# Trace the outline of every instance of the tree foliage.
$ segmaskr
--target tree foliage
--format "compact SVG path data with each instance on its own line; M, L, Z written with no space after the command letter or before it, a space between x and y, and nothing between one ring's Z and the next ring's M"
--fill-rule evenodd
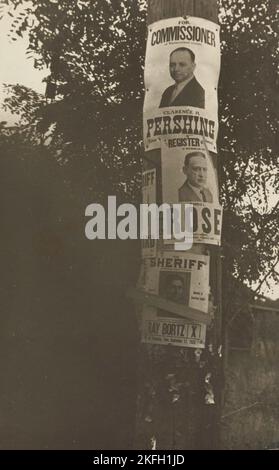
M140 199L140 166L142 125L141 120L144 87L143 72L146 29L146 3L138 0L77 0L32 0L25 2L18 0L5 0L5 7L14 18L11 33L12 39L26 31L29 35L28 55L33 57L36 68L45 65L50 69L47 81L55 87L57 99L39 102L30 95L33 113L27 108L37 123L36 131L40 136L51 132L49 147L68 172L71 167L71 176L87 195L94 194L104 198L107 194L116 194L130 201ZM222 64L219 92L220 129L218 138L221 200L225 210L223 229L223 239L225 262L224 274L231 273L242 282L251 283L278 279L276 272L279 236L278 223L279 208L276 196L278 185L278 11L276 0L219 0L222 41ZM22 111L22 90L14 88L6 102L6 107Z

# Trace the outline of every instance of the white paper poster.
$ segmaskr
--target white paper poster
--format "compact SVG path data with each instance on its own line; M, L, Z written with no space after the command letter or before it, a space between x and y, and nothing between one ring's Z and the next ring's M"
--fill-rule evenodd
M204 137L210 151L216 152L216 142L218 130L218 109L217 92L220 69L220 51L219 26L211 21L195 17L178 17L158 21L149 26L146 54L145 73L144 130L144 141L146 150L160 147L161 140L166 139L167 145L171 148L182 145L191 148L197 147Z
M165 252L160 256L144 259L145 281L145 290L150 293L158 295L167 299L192 308L199 310L204 313L208 313L209 276L209 256L190 253L186 252L182 253L172 252Z
M206 324L190 322L181 318L177 318L159 317L156 313L156 309L145 307L143 314L142 333L141 337L143 342L152 344L165 345L171 344L175 346L182 347L205 348L206 330Z
M222 208L219 203L217 172L213 164L211 155L204 146L196 150L191 150L183 148L168 148L166 145L162 144L161 156L162 160L162 195L163 203L166 202L170 204L193 204L193 242L220 245L221 243L222 221ZM183 229L185 222L185 211L181 210L181 225ZM174 239L169 240L165 239L164 244L174 244Z

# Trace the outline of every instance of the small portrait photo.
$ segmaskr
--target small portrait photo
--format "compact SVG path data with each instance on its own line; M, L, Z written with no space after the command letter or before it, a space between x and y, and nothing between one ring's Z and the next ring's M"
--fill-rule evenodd
M189 305L190 288L191 276L191 272L181 272L161 271L159 275L159 295L164 298L171 301L181 304ZM161 309L157 312L161 316L167 316L171 317L176 315Z
M185 180L178 190L178 201L180 202L184 201L191 202L204 202L213 203L213 197L211 192L207 185L208 185L208 164L206 156L204 152L200 151L194 151L186 154L184 159L182 171L185 176Z
M197 66L196 60L196 56L192 49L185 47L179 47L172 50L169 57L169 73L174 82L173 84L165 89L162 95L159 107L160 108L175 106L190 106L203 109L205 108L205 90L198 81L194 73Z
M178 203L182 202L187 203L213 203L218 204L218 188L217 173L214 167L211 156L202 148L196 150L174 149L169 149L163 145L162 152L162 174L163 202Z

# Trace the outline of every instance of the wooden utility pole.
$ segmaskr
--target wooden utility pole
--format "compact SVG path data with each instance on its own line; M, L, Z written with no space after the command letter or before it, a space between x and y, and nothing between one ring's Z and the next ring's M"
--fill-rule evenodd
M210 284L214 307L214 319L207 329L207 344L203 352L189 348L181 348L174 346L165 346L149 344L142 344L140 353L138 407L135 442L135 448L140 449L212 449L220 447L219 438L219 424L222 380L221 355L221 268L220 248L203 244L193 246L193 253L210 255ZM217 24L217 0L148 0L148 26L156 21L169 18L190 16L203 18ZM156 202L161 203L160 189L162 184L160 177L161 148L145 152L144 165L145 171L156 167L158 193ZM217 154L211 153L213 165L218 168Z

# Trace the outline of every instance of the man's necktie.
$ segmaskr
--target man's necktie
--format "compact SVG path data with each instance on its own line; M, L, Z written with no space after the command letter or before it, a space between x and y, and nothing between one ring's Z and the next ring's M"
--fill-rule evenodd
M206 198L205 194L203 190L200 190L200 192L202 199L203 202L206 202Z
M171 96L170 103L172 103L175 99L179 93L178 90L178 89L179 88L175 87Z

